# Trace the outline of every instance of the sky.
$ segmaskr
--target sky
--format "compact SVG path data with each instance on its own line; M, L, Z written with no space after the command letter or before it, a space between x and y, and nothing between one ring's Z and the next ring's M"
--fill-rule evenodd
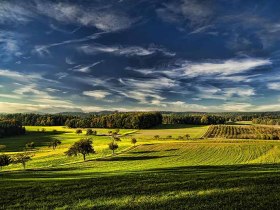
M280 111L280 0L274 0L153 0L71 0L59 1L43 0L0 0L0 113L30 112L54 113L61 112L92 112L105 110L134 111L192 111L209 112Z

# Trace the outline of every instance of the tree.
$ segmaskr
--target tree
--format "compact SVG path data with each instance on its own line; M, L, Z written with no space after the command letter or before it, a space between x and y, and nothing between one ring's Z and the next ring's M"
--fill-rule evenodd
M93 130L89 128L88 130L87 128L86 135L97 135L97 131L95 130Z
M7 166L11 163L11 157L8 155L3 154L1 155L0 156L0 168L2 171L2 167Z
M34 142L30 142L26 144L25 147L27 149L34 149L35 147L35 143Z
M111 148L113 155L115 151L117 148L118 150L118 144L114 142L110 142L112 143L108 144L110 150Z
M137 142L136 138L132 138L131 141L132 144L134 144L134 147Z
M87 129L86 134L87 135L92 135L93 134L93 130L91 129Z
M203 115L205 116L202 116L200 122L201 120L201 124L203 124L207 125L209 122L208 116L207 115Z
M31 160L31 155L29 153L25 152L26 153L21 153L14 156L12 160L13 163L16 164L21 163L24 169L26 168L26 163Z
M61 141L57 139L54 139L51 143L50 141L49 147L50 147L54 148L52 149L55 150L57 146L61 145Z
M187 139L187 141L190 137L189 133L188 135L187 133L185 136Z
M82 130L81 129L77 129L76 131L76 135L77 133L78 135L82 133Z
M155 135L154 138L155 139L159 139L161 137L159 135Z
M172 138L172 135L168 135L167 138L170 139Z
M65 153L68 156L77 156L78 154L82 154L83 156L84 162L86 159L86 155L93 154L95 153L95 151L92 145L93 143L91 139L92 138L86 138L79 140L80 141L74 143Z

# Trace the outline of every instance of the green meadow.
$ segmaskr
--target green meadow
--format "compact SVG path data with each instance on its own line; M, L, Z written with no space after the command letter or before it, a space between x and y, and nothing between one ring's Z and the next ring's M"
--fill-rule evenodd
M270 140L202 139L209 126L175 125L177 126L163 125L155 128L142 130L120 129L121 139L115 155L108 149L108 145L112 140L108 133L111 129L95 129L98 136L91 136L96 154L90 155L85 162L81 156L75 157L67 157L64 153L74 142L86 137L86 128L82 134L76 134L74 129L54 126L50 127L28 126L26 135L0 139L0 145L7 146L2 152L6 154L15 154L23 151L26 143L34 142L36 146L32 152L33 156L25 171L20 164L4 167L0 174L0 209L276 209L280 207L280 172L280 141ZM48 147L49 142L54 138L58 139L63 143L54 150ZM178 136L190 135L190 139L178 140ZM137 140L136 146L132 145L131 140L134 136ZM161 138L155 139L155 135L159 135ZM45 132L40 131L44 128Z

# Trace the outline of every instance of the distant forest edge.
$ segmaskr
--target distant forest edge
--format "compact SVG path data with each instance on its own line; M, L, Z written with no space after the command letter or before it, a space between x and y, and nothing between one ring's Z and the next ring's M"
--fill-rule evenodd
M140 129L150 128L162 124L183 124L206 125L224 124L228 121L234 122L237 121L251 121L256 124L279 125L280 121L280 112L260 112L240 113L236 112L228 113L183 113L161 112L107 112L105 113L73 113L45 114L20 113L12 114L0 114L0 131L3 137L4 130L5 128L5 133L9 134L8 127L10 127L20 134L21 132L19 128L22 126L66 126L72 128L117 128Z

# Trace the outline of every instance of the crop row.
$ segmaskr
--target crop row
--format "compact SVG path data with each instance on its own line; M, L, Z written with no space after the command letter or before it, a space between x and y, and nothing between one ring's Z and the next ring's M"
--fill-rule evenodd
M239 126L219 125L211 125L207 131L204 135L204 138L219 138L240 139L255 139L274 140L279 140L280 138L280 129L276 128L259 126Z

